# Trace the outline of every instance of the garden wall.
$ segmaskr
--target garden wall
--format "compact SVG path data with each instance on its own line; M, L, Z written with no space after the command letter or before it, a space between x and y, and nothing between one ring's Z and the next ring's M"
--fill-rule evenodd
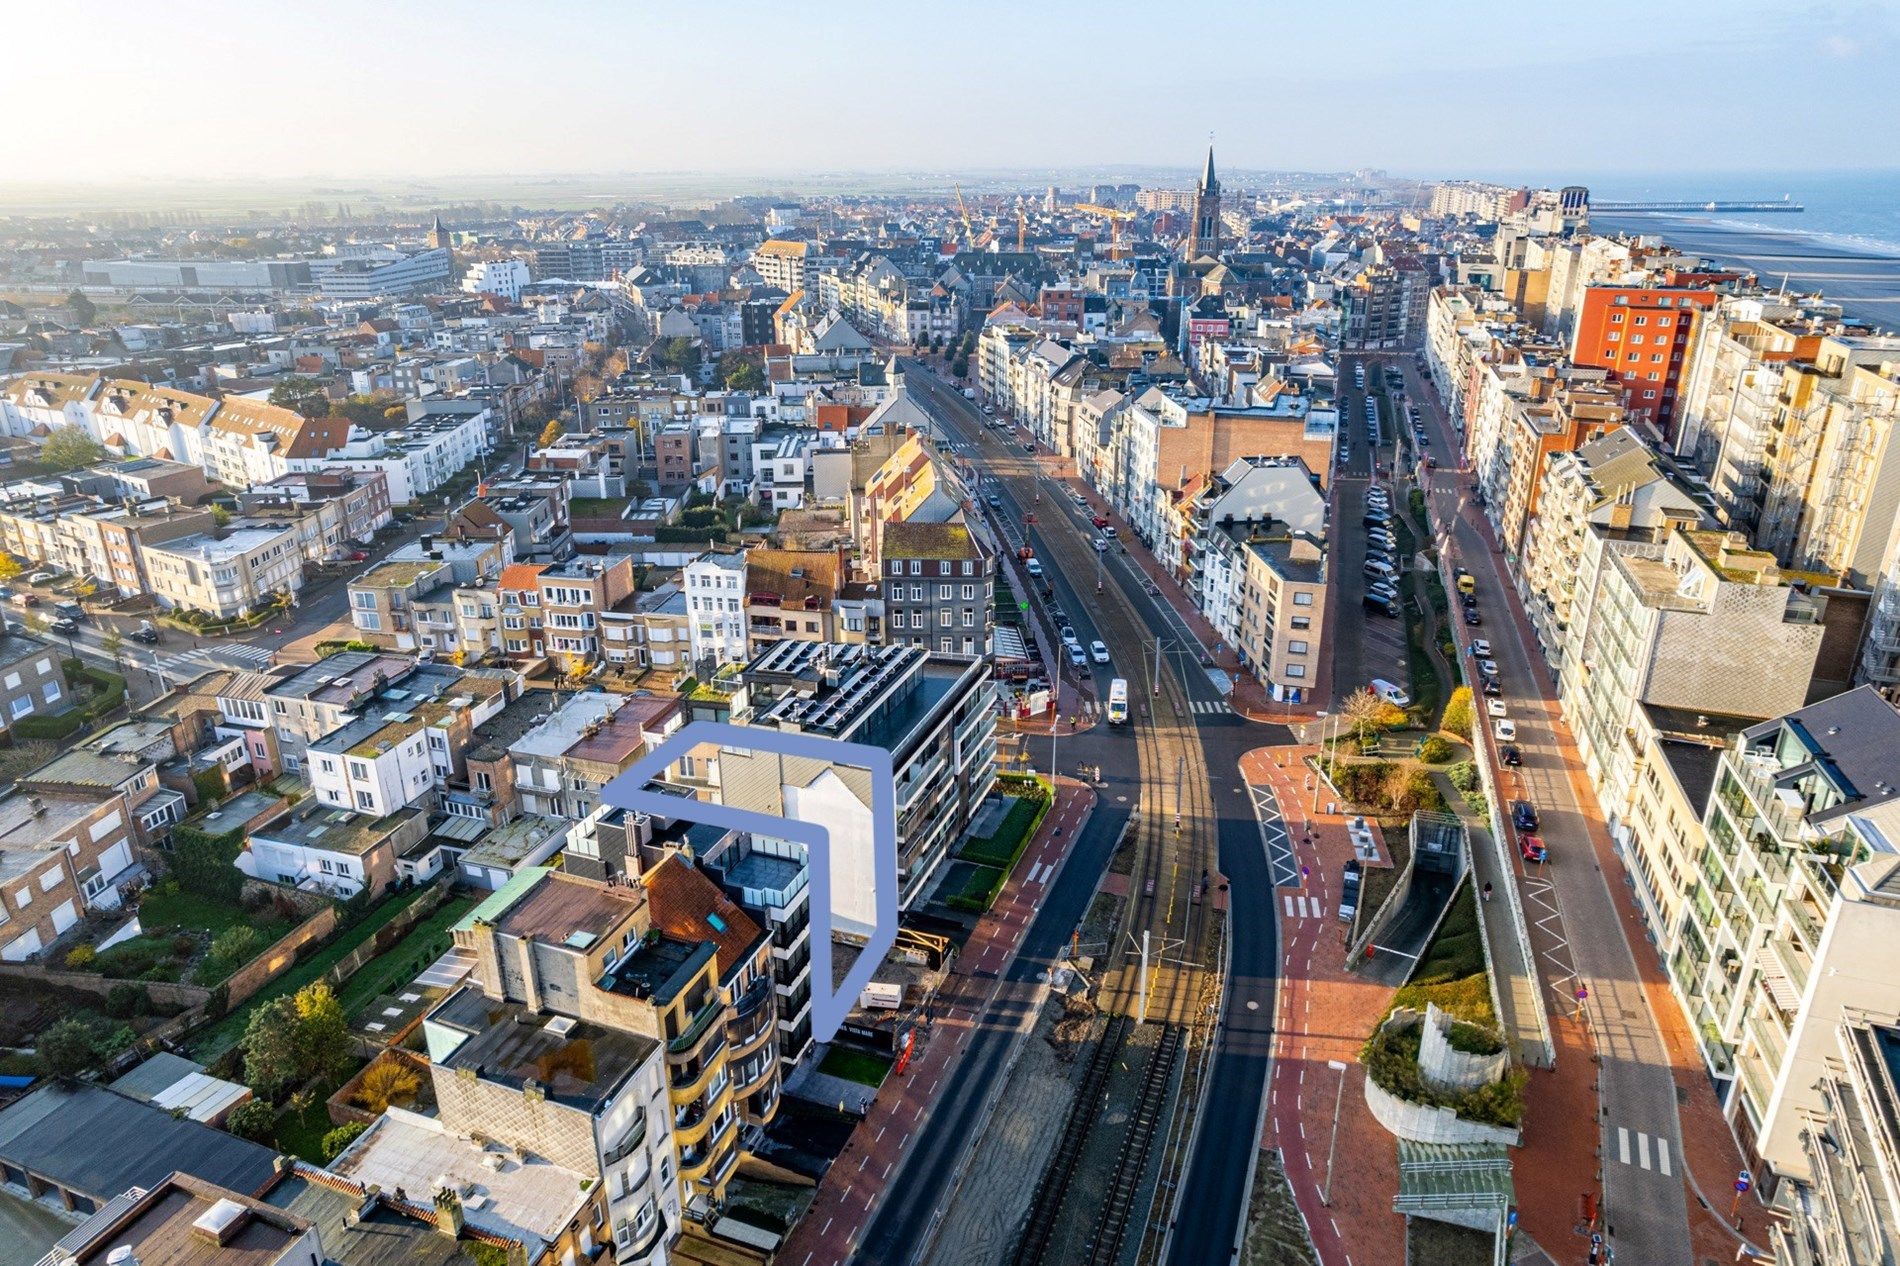
M276 976L291 967L297 960L298 953L304 946L328 937L335 931L338 923L335 907L326 904L318 912L305 920L232 975L225 984L227 992L227 1009L233 1009L254 994Z
M131 984L145 989L154 1002L165 1007L195 1008L203 1004L210 996L210 990L199 986L165 981L125 980L91 972L64 971L27 963L0 963L0 974L38 981L50 986L82 990L105 997L116 986Z
M1429 1001L1423 1019L1419 1065L1421 1075L1429 1082L1439 1087L1463 1090L1475 1089L1498 1081L1509 1068L1509 1055L1505 1051L1484 1055L1458 1050L1449 1043L1447 1033L1455 1018ZM1418 1014L1408 1008L1401 1008L1393 1016Z
M414 927L436 911L449 897L452 887L446 882L436 882L430 890L419 897L348 955L339 960L324 977L333 985L340 985L364 965L402 940Z
M1391 1133L1400 1138L1417 1142L1437 1144L1493 1144L1516 1147L1521 1143L1521 1131L1492 1126L1465 1120L1449 1109L1413 1103L1401 1099L1380 1088L1370 1076L1363 1079L1365 1099L1374 1118Z

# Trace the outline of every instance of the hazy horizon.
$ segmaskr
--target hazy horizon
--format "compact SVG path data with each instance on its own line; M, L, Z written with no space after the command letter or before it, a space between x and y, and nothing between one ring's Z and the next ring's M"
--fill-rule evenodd
M0 203L16 191L126 188L140 184L407 183L696 177L714 184L932 175L948 180L1118 168L1192 172L1212 130L1225 169L1240 172L1383 170L1426 177L1573 166L1648 175L1702 170L1853 170L1865 163L1867 137L1895 132L1900 106L1877 72L1900 54L1900 26L1891 3L1799 11L1698 0L1658 8L1624 0L1527 16L1521 6L1476 0L1452 23L1370 0L1293 11L1190 2L1165 11L1109 0L1076 14L975 0L955 10L849 1L797 13L738 0L710 24L703 6L580 3L549 11L482 0L380 6L354 0L308 9L201 0L163 7L107 1L28 8L7 20L17 57L0 92L18 126L0 136ZM1579 99L1613 103L1615 118L1561 107ZM1757 81L1750 92L1721 91L1724 74Z

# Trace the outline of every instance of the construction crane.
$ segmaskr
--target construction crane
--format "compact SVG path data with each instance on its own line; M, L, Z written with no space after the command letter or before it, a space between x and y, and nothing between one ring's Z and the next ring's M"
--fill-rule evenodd
M1111 223L1111 256L1120 256L1120 232L1122 224L1136 218L1135 212L1097 204L1078 204L1074 209L1083 213L1106 219Z
M1026 235L1026 213L1020 202L1017 207L1017 231L1016 250L1019 254L1024 252Z
M960 216L965 232L965 242L973 242L976 236L968 210L960 186L960 182L955 185L955 193Z

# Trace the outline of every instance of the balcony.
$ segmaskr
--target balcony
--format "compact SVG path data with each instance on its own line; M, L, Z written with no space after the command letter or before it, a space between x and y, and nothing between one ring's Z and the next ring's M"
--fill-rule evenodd
M669 1085L676 1103L688 1101L699 1097L718 1071L724 1068L725 1036L719 1032L717 1046L709 1047L700 1059L688 1065L674 1067L669 1073Z
M636 1216L617 1225L614 1233L615 1260L622 1265L641 1262L659 1246L667 1229L665 1217L655 1202L650 1199Z
M640 1149L646 1139L648 1131L648 1120L646 1112L642 1110L618 1141L602 1155L603 1166L610 1167L625 1159Z
M691 1051L700 1038L704 1036L713 1019L724 1009L723 999L715 992L710 995L708 1000L690 1020L680 1034L668 1041L667 1050L669 1056L683 1055Z
M739 1001L727 1023L726 1034L727 1041L735 1056L744 1054L764 1035L772 1032L776 1023L776 1009L769 1004L776 994L770 977L762 975Z

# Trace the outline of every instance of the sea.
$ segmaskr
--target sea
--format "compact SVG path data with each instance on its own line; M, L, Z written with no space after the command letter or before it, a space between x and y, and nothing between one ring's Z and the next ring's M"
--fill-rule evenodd
M1846 316L1889 331L1900 331L1900 170L1841 173L1814 173L1587 180L1593 201L1768 201L1786 198L1805 207L1800 213L1707 214L1592 214L1591 225L1596 232L1654 234L1679 250L1753 271L1766 286L1785 286L1792 293L1820 292L1841 305Z

